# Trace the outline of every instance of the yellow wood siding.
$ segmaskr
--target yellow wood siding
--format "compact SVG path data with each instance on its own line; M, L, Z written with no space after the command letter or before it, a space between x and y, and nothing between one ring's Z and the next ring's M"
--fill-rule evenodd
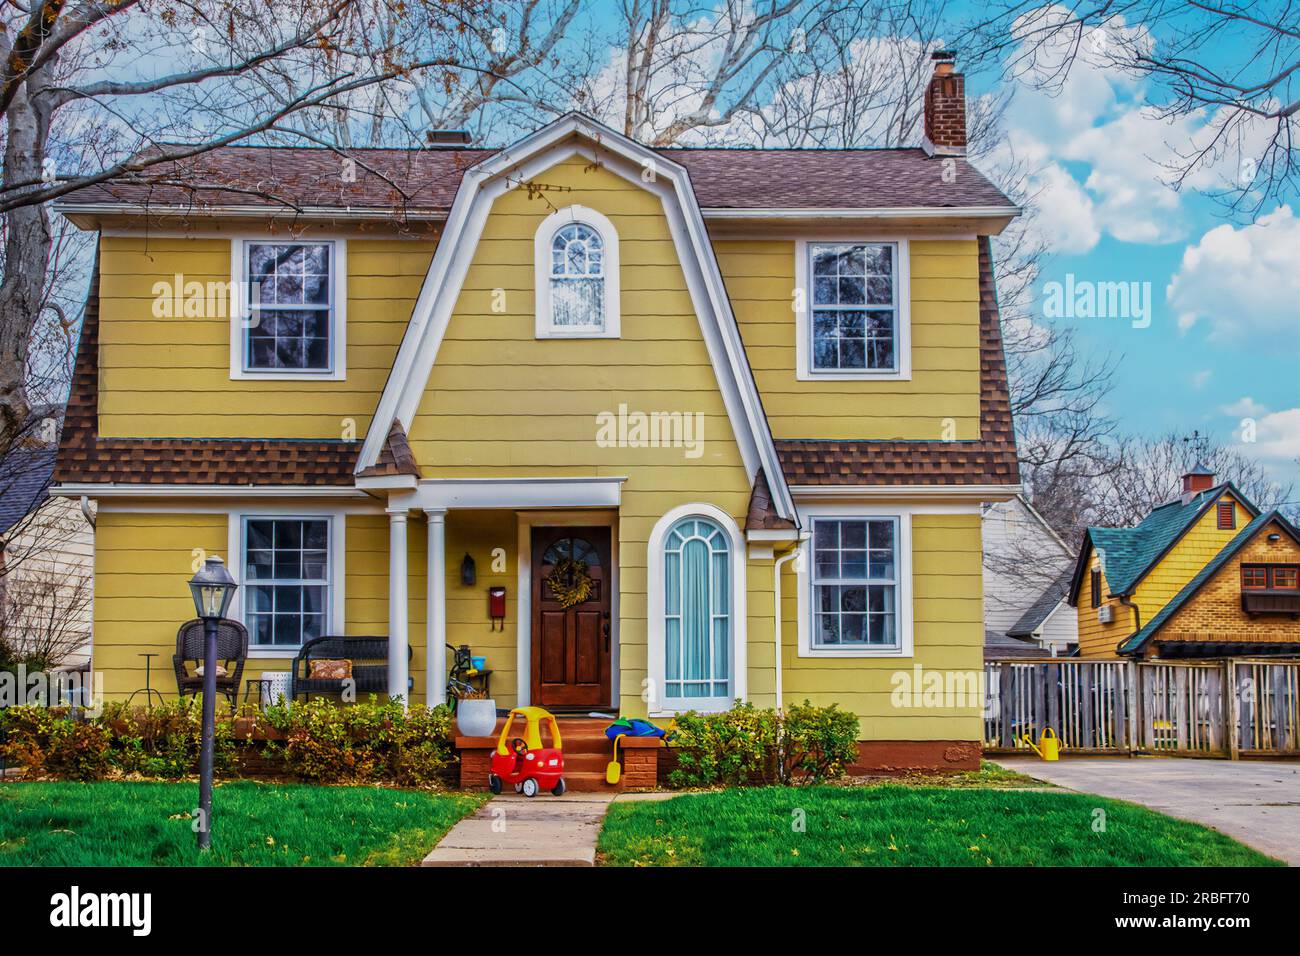
M982 731L980 702L958 707L897 707L891 699L897 674L912 675L917 664L925 671L954 672L975 680L982 671L983 651L981 531L979 515L916 514L912 518L912 547L914 655L909 658L851 658L799 657L797 631L798 578L787 563L782 576L783 634L783 695L787 704L809 700L820 705L835 703L858 715L862 740L978 740Z
M1110 587L1104 572L1101 576L1101 604L1112 608L1112 620L1109 624L1098 621L1098 609L1091 605L1090 574L1085 574L1079 597L1077 610L1078 616L1079 654L1084 657L1117 657L1116 650L1121 642L1135 631L1134 619L1132 609L1113 598L1108 598ZM1088 570L1100 569L1100 563L1094 551Z
M713 503L743 525L751 490L661 205L652 195L605 170L570 159L534 177L553 189L531 199L525 189L515 189L496 199L408 435L426 477L460 477L565 475L626 476L619 517L620 665L618 688L624 713L644 715L643 682L646 676L647 546L653 525L674 506L695 502ZM538 225L555 209L577 203L609 216L619 236L622 290L620 339L535 339L533 241ZM630 411L703 413L703 452L690 459L682 448L599 447L597 415L617 412L621 403ZM513 675L506 673L497 699L505 699ZM501 642L513 649L516 637L509 627ZM502 546L515 550L513 532ZM457 563L456 550L449 548L449 563Z
M178 627L195 616L186 581L192 576L193 548L228 559L237 580L242 580L239 556L228 556L228 514L128 513L101 510L96 524L93 668L103 674L105 694L111 699L123 697L144 686L144 662L139 653L154 652L152 686L170 697L176 693L172 662ZM345 631L347 635L385 635L388 630L387 596L388 524L386 515L352 514L345 518ZM416 655L411 667L418 695L424 694L424 541L412 534L409 560L412 627L411 643ZM243 677L251 680L265 671L288 671L291 657L258 657L248 660ZM295 513L293 503L285 503L285 514Z
M354 421L356 438L363 439L436 246L431 240L347 239L346 381L264 381L230 379L230 325L223 299L215 316L154 318L155 282L173 283L177 273L187 282L229 282L231 278L231 240L223 238L154 238L104 236L100 243L100 433L107 437L246 437L340 439L347 419Z
M948 436L963 440L979 438L979 332L978 249L975 240L916 240L910 241L912 374L911 381L799 381L796 377L796 336L793 300L796 243L792 240L727 240L714 241L715 250L774 437L781 439L884 439L939 440ZM948 419L955 433L945 435Z

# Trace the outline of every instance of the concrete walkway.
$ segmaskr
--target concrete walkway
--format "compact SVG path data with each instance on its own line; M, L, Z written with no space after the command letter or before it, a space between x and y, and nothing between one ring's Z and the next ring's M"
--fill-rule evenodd
M995 763L1061 787L1139 803L1157 811L1210 826L1270 856L1300 867L1300 762L1244 760L1240 761L1163 757L1107 758L1067 757L1051 764L1035 758L997 757Z
M531 799L515 794L504 794L493 798L474 814L457 823L423 861L423 866L594 866L596 843L604 816L615 793L570 793L558 798L544 793Z

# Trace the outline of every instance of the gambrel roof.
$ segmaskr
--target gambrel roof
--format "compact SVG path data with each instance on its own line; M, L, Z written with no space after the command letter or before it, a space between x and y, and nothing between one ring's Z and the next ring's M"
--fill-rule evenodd
M465 171L356 465L359 475L377 463L395 421L407 430L417 410L494 200L533 176L573 156L583 156L657 197L661 202L718 385L751 486L761 470L769 477L772 509L779 518L795 519L793 504L719 268L686 170L646 147L579 114L571 113ZM652 177L642 175L648 167L655 171Z

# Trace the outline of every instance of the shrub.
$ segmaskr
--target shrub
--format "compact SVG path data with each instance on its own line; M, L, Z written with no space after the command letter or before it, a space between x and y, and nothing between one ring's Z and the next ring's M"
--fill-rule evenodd
M779 783L803 785L843 776L857 752L858 718L834 706L816 707L806 702L782 713L738 703L729 711L715 714L684 713L677 718L671 744L677 756L677 765L668 778L674 787L755 785Z
M270 724L285 735L284 745L275 752L289 773L305 781L332 783L393 782L404 786L429 787L439 784L454 761L450 730L452 712L445 706L431 709L414 707L405 712L398 701L373 701L343 706L320 698L312 701L268 709L266 716Z
M783 779L794 784L812 784L843 776L857 756L858 719L854 714L841 710L834 704L827 707L814 707L807 700L801 705L791 706L784 714L784 735L782 743Z
M68 708L48 708L35 705L23 705L0 710L0 723L5 731L5 742L0 748L6 762L20 763L36 774L84 781L101 779L111 771L110 734L106 727L99 723L73 719Z
M677 766L670 775L670 782L676 787L726 785L747 785L777 782L777 746L779 722L775 710L756 708L747 703L738 704L728 711L714 714L685 713L677 717L673 744L678 756Z
M300 780L311 782L388 783L417 788L435 787L443 781L454 761L450 730L452 713L447 707L402 709L400 703L390 701L340 705L322 698L310 702L267 709L266 721L285 735L283 744L267 743L262 757ZM197 773L201 744L201 701L192 698L164 703L150 710L128 708L122 703L107 704L102 717L94 721L71 720L68 709L25 706L0 711L0 728L8 732L0 755L38 775L80 780L99 779L115 771L176 780ZM240 743L234 738L232 723L219 714L215 729L214 770L219 774L235 771Z
M201 744L202 710L200 697L193 696L173 701L168 701L150 709L129 709L122 703L112 703L105 706L102 722L112 729L112 757L114 765L125 772L169 779L177 779L198 773ZM236 749L231 723L219 715L214 728L214 771L219 774L232 771L236 763Z

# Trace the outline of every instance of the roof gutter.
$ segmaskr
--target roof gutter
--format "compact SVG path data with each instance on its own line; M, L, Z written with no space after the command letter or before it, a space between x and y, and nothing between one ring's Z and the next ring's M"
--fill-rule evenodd
M1007 217L1014 217L1023 214L1023 206L968 206L964 207L914 206L910 207L863 207L859 208L829 207L758 208L702 207L701 212L706 218L722 220L775 219L891 219L904 217L937 219Z
M94 218L105 216L148 216L160 218L260 218L269 215L282 215L305 221L370 221L396 218L412 221L440 222L448 218L449 209L444 207L398 207L294 206L287 204L235 204L209 205L198 203L179 205L120 202L55 202L54 210L82 228L94 228ZM905 218L944 221L966 219L1013 218L1024 213L1021 206L991 206L945 207L914 206L849 208L830 207L741 209L726 207L701 207L703 218L714 220L824 220L869 221Z

